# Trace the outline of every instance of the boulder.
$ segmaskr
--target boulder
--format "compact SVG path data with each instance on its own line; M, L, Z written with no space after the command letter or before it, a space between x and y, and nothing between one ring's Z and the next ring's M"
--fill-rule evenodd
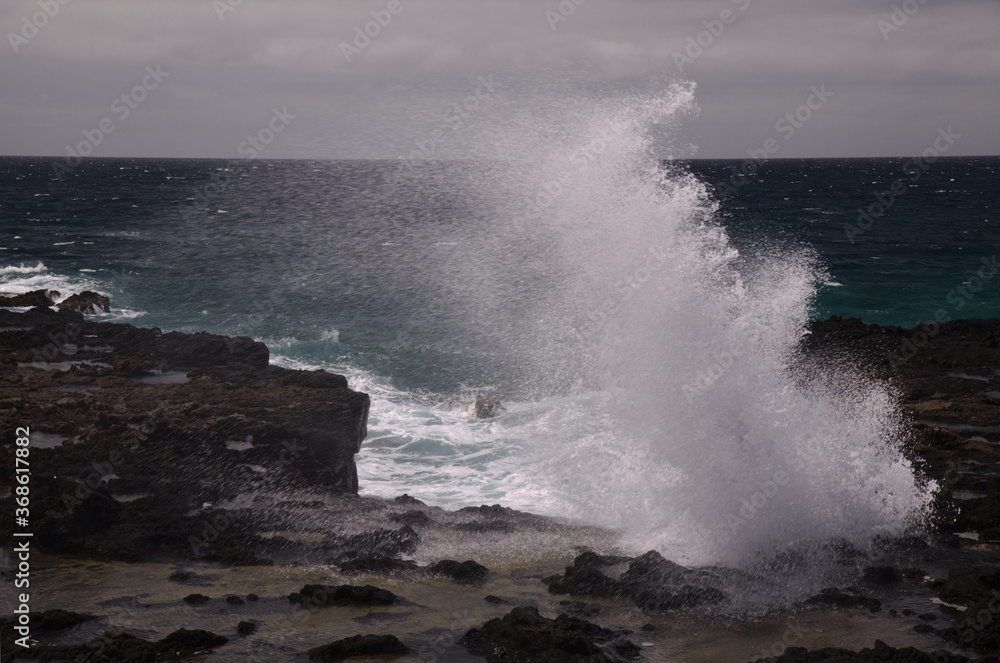
M86 290L80 293L71 295L58 304L57 308L61 310L71 310L86 314L96 314L101 311L106 313L110 311L110 298L90 290Z
M982 655L1000 655L1000 594L990 599L977 602L972 605L956 619L952 626L936 631L937 635L962 648L970 648Z
M228 642L227 638L202 629L178 629L156 643L157 649L163 654L173 657L189 656L196 652L222 646Z
M628 599L645 610L660 611L688 608L718 603L726 599L725 593L707 584L711 578L708 574L683 567L665 559L657 551L650 551L630 561L628 570L617 580L606 575L601 568L628 560L626 558L604 557L591 552L580 554L562 576L553 576L543 579L552 593Z
M625 638L622 633L603 628L585 620L561 614L555 619L543 618L535 607L517 607L502 618L493 619L467 632L460 641L473 655L485 656L487 663L510 663L526 661L536 661L552 663L586 661L593 663L622 663L639 657L640 648Z
M478 395L474 403L476 417L483 419L488 418L493 418L497 416L502 412L506 410L498 399L492 396Z
M960 604L969 604L981 600L995 597L997 592L1000 588L1000 567L991 565L957 566L949 570L947 578L938 589L939 596L943 601Z
M474 561L470 560L460 563L454 560L442 560L430 566L426 572L432 575L446 576L457 582L470 582L472 583L481 582L485 580L489 572L486 567Z

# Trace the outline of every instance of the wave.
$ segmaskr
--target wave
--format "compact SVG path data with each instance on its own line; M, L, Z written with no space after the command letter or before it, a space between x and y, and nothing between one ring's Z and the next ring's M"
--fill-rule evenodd
M19 265L11 265L0 267L0 277L10 274L27 274L43 272L47 270L47 268L42 262L38 262L35 266L25 266L23 263Z
M637 552L654 548L679 563L754 567L791 549L820 551L836 540L866 550L877 536L906 534L922 527L935 486L921 482L901 451L906 438L899 407L885 387L844 368L816 369L797 354L816 293L830 278L811 250L766 248L741 256L719 222L719 204L704 185L677 163L658 161L675 137L679 119L695 110L693 86L676 84L660 93L586 102L566 101L548 117L542 112L499 133L513 138L496 151L517 156L488 178L463 182L465 195L490 209L491 222L437 276L434 319L449 321L450 341L469 357L483 356L521 383L509 412L491 424L452 422L436 411L379 414L399 424L373 442L393 446L369 478L404 477L412 487L485 484L508 504L621 529L624 544ZM445 470L429 462L422 466L403 461L422 430L439 443L458 424L476 432L482 450L500 449L497 458L469 474L463 465ZM822 570L828 561L816 557L811 568Z

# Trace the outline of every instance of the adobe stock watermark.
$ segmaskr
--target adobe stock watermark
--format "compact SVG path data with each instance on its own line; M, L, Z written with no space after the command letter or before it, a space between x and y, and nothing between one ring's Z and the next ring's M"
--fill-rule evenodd
M466 126L466 122L491 99L500 84L493 80L493 75L489 73L486 77L478 76L478 84L473 94L466 96L461 103L454 102L445 110L441 117L441 123L429 132L425 138L415 140L416 149L412 150L406 158L406 165L411 168L416 161L431 158L437 152L438 146L444 143L448 137Z
M550 28L553 32L557 30L560 23L565 22L572 15L576 12L578 7L584 4L588 0L561 0L555 10L547 9L544 14Z
M749 176L756 174L758 165L779 152L783 143L778 140L777 136L772 135L763 141L761 147L746 149L748 159L743 161L739 166L730 166L731 174L728 180L716 182L714 186L715 192L720 195L729 195L735 193L749 182ZM810 93L804 103L777 120L773 131L786 142L792 139L814 116L835 94L826 88L825 82L818 87L810 86Z
M62 180L63 176L79 165L84 157L90 156L98 146L102 144L105 138L116 130L117 126L111 117L104 117L91 129L82 129L83 139L74 146L66 145L65 163L53 162L53 170L57 179ZM113 100L110 105L110 111L121 121L125 121L148 97L149 93L158 88L171 73L162 70L160 65L145 67L146 74L139 83Z
M283 107L280 111L273 107L271 116L262 128L239 143L236 151L248 160L257 158L290 124L296 115L288 112L287 107ZM232 181L231 169L246 160L227 160L223 167L212 172L209 178L209 182L202 186L192 198L192 204L183 206L180 213L184 220L190 222L194 217L194 207L199 206L204 207L208 202L210 195L220 194L228 188Z
M205 554L207 548L213 543L237 521L223 509L213 509L212 513L205 513L198 522L201 526L200 536L192 535L188 537L188 542L194 555L199 556ZM271 470L281 472L298 462L301 457L300 452L306 449L294 441L284 440L281 445L281 451L277 459L271 463Z
M967 648L986 627L993 623L994 619L1000 612L1000 591L995 589L991 591L992 597L988 601L984 600L969 607L961 617L955 620L953 627L958 638L958 640ZM972 609L983 605L984 602L986 607L981 607L973 613ZM942 659L938 657L935 662Z
M276 108L272 108L272 115L266 125L255 134L249 135L246 140L241 142L236 149L238 153L250 159L256 158L262 152L273 142L277 135L285 130L296 116L287 111L287 107L283 107L280 111Z
M244 0L213 0L212 5L220 21L225 21L226 14L233 12L242 5Z
M347 63L350 64L354 57L361 54L371 43L371 41L381 35L382 31L390 25L394 17L401 13L404 9L400 0L389 0L384 9L369 11L374 20L366 22L363 27L355 25L353 42L342 41L339 45Z
M432 663L438 660L448 648L456 643L472 628L480 625L481 621L466 610L462 613L454 612L452 621L447 630L439 634L435 640L424 645L414 655L423 663Z
M511 220L511 227L516 231L523 231L529 222L541 219L544 211L554 205L563 194L563 184L571 179L574 174L573 167L585 167L592 162L596 161L603 152L607 149L610 131L606 130L602 135L594 139L571 157L568 161L569 166L554 179L543 183L534 196L526 196L523 200L525 205L520 215Z
M805 635L797 618L790 619L787 623L787 627L782 636L774 641L771 645L762 649L754 656L750 659L750 663L755 663L762 660L774 657L778 657L782 655L786 648L794 646Z
M927 0L905 0L899 5L893 4L891 13L888 19L882 18L878 19L876 25L880 31L884 41L889 41L890 35L902 28L909 20L912 16L916 14L923 5L926 4Z
M740 500L740 507L736 513L727 513L726 521L730 528L734 532L754 519L759 511L763 509L768 503L773 498L779 493L781 487L786 486L790 479L788 473L783 470L778 470L768 479L759 483L756 490Z
M21 47L25 45L38 34L41 29L45 28L54 17L60 13L62 7L68 4L72 0L36 0L40 10L30 16L23 16L21 20L21 29L17 32L8 32L8 39L15 53L19 53Z
M902 170L905 176L894 181L886 191L874 192L875 202L866 207L857 208L858 218L856 224L845 223L843 228L850 243L854 244L857 238L872 228L876 220L884 216L895 204L899 197L908 191L906 179L915 184L945 152L950 150L957 140L961 138L961 134L954 133L950 125L946 129L938 128L936 136L931 146L924 150L921 156L912 158L905 163Z
M91 463L92 472L78 480L76 489L73 493L63 492L62 498L67 514L72 514L76 507L91 497L98 488L105 484L107 478L127 467L135 460L130 454L134 447L142 446L165 420L158 410L150 414L137 428L131 429L122 435L119 442L119 447L112 450L107 457L106 463L95 461Z
M733 365L738 358L742 356L742 350L732 349L713 354L711 366L697 375L692 382L686 384L681 388L686 400L690 405L697 398L709 390L715 382L725 374Z
M910 336L901 343L898 356L894 351L887 354L892 368L907 362L928 345L931 340L940 332L940 325L952 320L952 311L943 307L936 310L932 323L920 322ZM955 312L961 311L996 275L1000 271L995 254L988 258L984 257L979 261L983 264L965 282L949 291L945 300L951 304Z
M721 11L717 18L703 20L702 24L706 28L695 35L687 37L687 45L683 52L675 51L672 55L673 60L680 74L686 74L684 68L695 61L721 37L727 26L731 25L736 21L738 14L731 9L727 8ZM743 12L751 5L751 0L731 0L737 7L739 12Z
M613 298L609 297L599 304L587 310L586 316L591 324L583 329L574 326L571 335L578 341L586 342L593 340L593 336L605 330L608 321L614 318L621 307L636 295L639 289L667 264L668 257L667 250L655 245L649 247L626 273L612 284L612 288L618 296Z

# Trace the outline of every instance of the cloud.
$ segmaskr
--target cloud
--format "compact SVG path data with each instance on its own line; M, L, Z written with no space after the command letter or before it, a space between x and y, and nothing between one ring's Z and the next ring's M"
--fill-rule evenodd
M348 157L393 157L479 75L492 72L509 82L507 96L529 105L559 94L608 97L686 77L698 83L702 116L682 129L707 157L738 157L804 96L809 86L827 83L837 96L788 152L788 156L865 155L912 153L923 149L928 125L947 123L964 126L968 139L961 152L1000 153L1000 130L993 119L1000 100L1000 46L993 33L1000 7L992 1L943 2L907 0L917 10L888 35L880 26L904 2L755 0L674 1L544 0L398 0L401 10L348 63L341 48L385 12L389 1L219 0L233 4L221 19L211 0L182 0L170 3L121 0L70 0L15 54L8 37L0 67L4 86L0 107L5 123L0 154L62 154L64 145L107 113L110 102L132 87L147 65L161 64L172 76L102 148L104 156L233 156L237 145L279 106L295 107L299 118L272 148L273 156ZM0 9L0 28L15 35L40 8L38 0L13 0ZM711 43L680 72L676 56L698 39ZM719 34L711 34L725 15L732 19ZM566 19L553 23L547 11Z

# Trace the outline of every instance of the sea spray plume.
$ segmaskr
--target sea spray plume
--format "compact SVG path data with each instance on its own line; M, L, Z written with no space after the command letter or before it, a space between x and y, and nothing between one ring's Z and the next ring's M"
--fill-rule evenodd
M930 497L901 453L900 411L884 388L845 373L834 380L798 374L794 358L822 272L809 251L772 251L741 257L714 218L716 207L701 183L675 169L659 170L649 129L691 107L692 90L678 85L661 97L634 97L598 105L589 118L566 130L561 140L545 144L532 168L522 167L524 200L538 202L537 219L523 229L536 250L543 246L552 271L561 271L558 286L537 295L535 315L524 316L518 339L529 340L532 364L551 388L590 390L592 406L603 410L605 425L573 442L537 445L539 480L566 502L565 513L625 529L627 543L636 550L658 548L669 558L688 564L750 565L788 549L821 548L825 541L845 540L863 548L879 533L901 534L922 519ZM604 146L594 158L575 158L597 144ZM700 385L695 398L684 387Z

